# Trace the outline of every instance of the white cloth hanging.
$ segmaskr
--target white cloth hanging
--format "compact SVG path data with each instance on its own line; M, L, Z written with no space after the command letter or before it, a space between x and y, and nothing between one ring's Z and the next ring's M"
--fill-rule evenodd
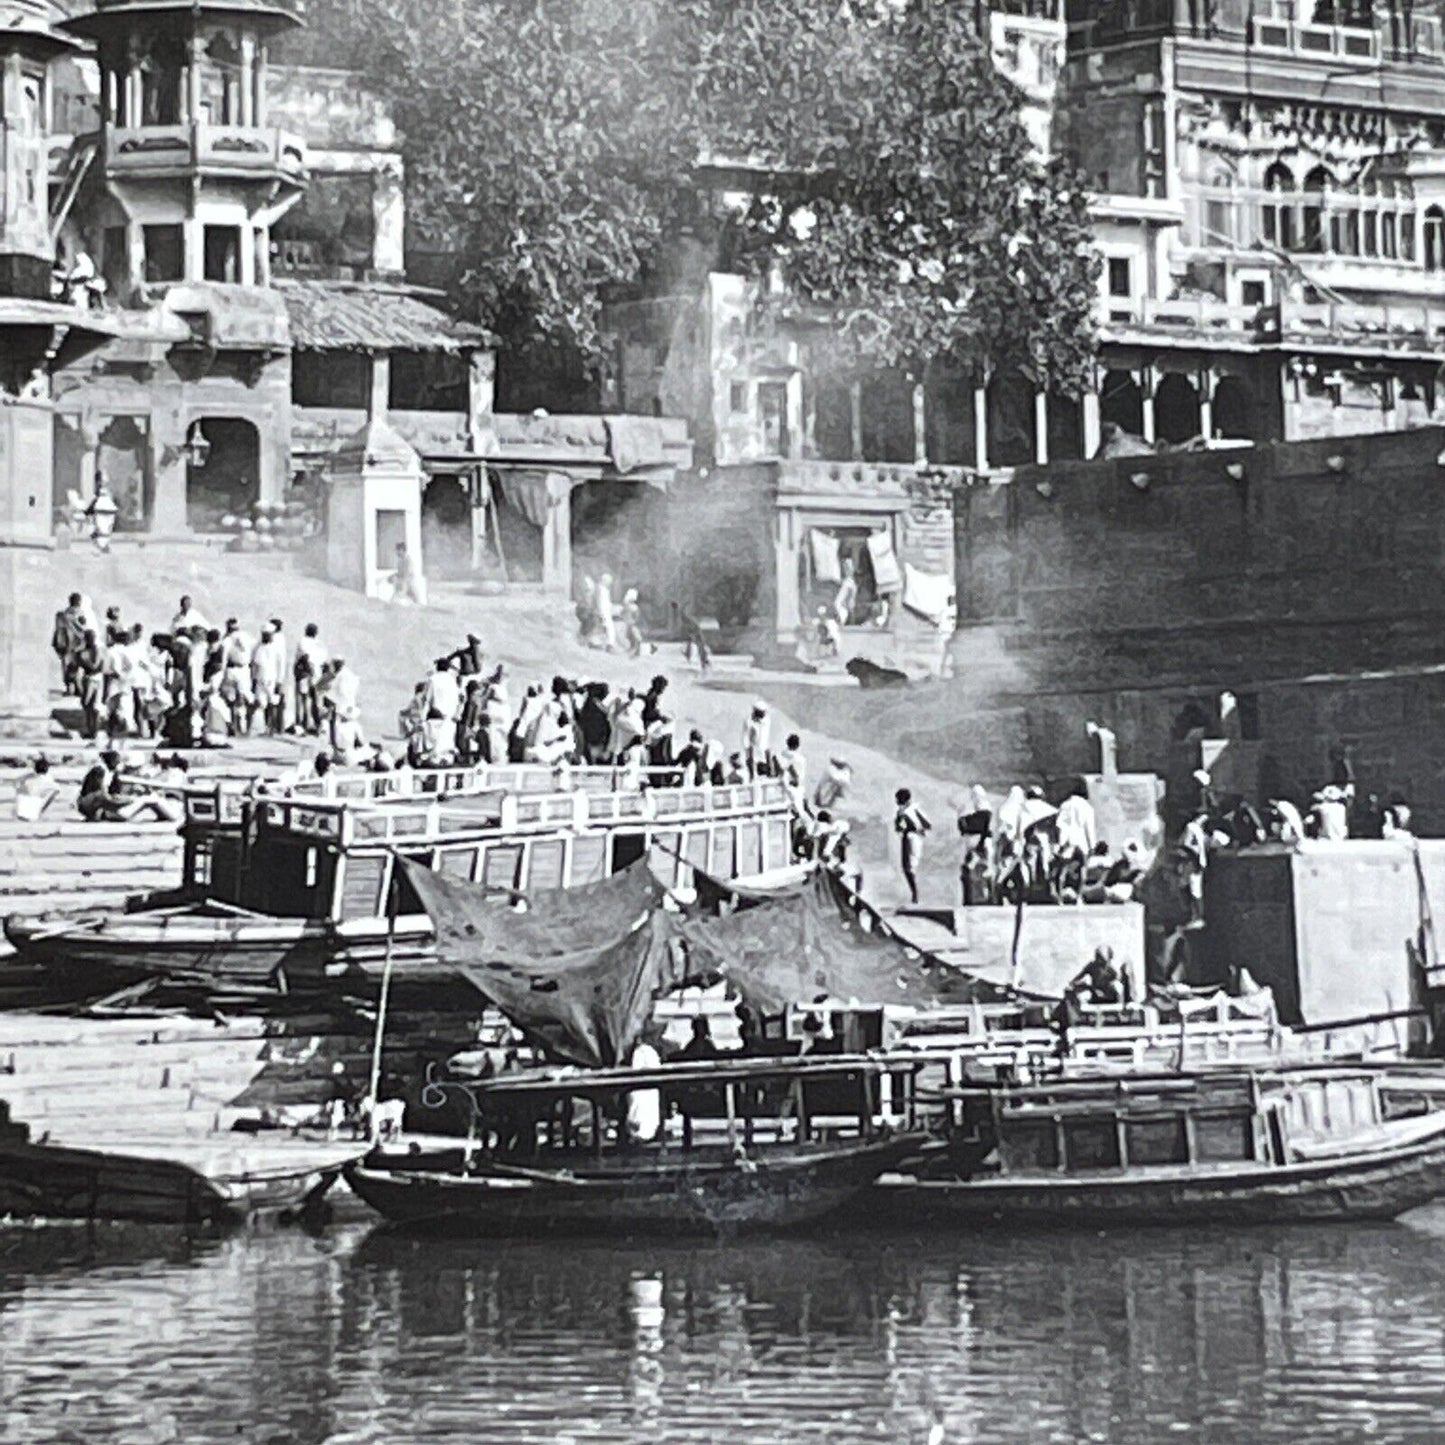
M905 562L903 569L904 580L902 601L905 607L938 625L948 611L954 592L954 580L946 574L926 573Z
M836 584L842 581L841 573L839 543L836 537L825 531L814 528L809 533L813 579L816 584Z
M896 592L902 589L903 582L890 534L885 531L876 531L867 536L867 546L873 571L876 591L880 593Z

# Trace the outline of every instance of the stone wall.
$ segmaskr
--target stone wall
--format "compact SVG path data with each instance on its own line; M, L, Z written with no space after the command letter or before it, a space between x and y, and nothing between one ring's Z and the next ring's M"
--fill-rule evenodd
M1036 765L1045 778L1085 771L1096 756L1083 724L1093 718L1116 730L1123 767L1178 774L1178 738L1194 717L1214 718L1222 689L1238 695L1243 739L1256 746L1258 789L1304 799L1328 777L1332 751L1350 747L1361 793L1401 794L1416 805L1420 826L1445 833L1445 749L1438 740L1445 710L1445 472L1438 463L1445 431L1425 431L1019 470L1007 484L960 489L955 506L961 627L953 649L961 704L973 709L1022 709Z

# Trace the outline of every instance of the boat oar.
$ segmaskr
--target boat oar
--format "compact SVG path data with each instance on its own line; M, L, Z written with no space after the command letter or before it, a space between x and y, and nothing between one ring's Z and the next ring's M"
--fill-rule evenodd
M383 1044L393 966L396 923L399 904L400 877L403 861L397 850L392 849L391 879L387 897L387 929L382 980L374 1038L369 1090L370 1118L370 1141L373 1146L379 1143L378 1105L381 1080Z

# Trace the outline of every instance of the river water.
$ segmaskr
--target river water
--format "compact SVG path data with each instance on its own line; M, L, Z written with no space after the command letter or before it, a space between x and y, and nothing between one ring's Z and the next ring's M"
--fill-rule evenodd
M1388 1226L964 1238L945 1234L878 1239L854 1233L734 1244L483 1243L411 1240L349 1224L316 1236L278 1230L197 1242L163 1230L0 1229L0 1443L43 1442L286 1442L723 1442L1210 1441L1294 1443L1445 1439L1445 1209L1435 1207Z

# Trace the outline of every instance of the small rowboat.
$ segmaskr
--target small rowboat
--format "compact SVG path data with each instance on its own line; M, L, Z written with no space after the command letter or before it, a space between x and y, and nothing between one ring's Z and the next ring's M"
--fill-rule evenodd
M493 1234L711 1232L797 1227L839 1210L886 1170L919 1151L926 1137L912 1126L912 1065L892 1072L875 1060L840 1056L821 1060L721 1060L636 1069L544 1071L472 1087L487 1136L459 1170L451 1160L429 1169L423 1155L381 1155L347 1168L346 1179L361 1197L391 1221L420 1230ZM636 1138L638 1110L658 1127L655 1138Z
M0 1142L0 1216L92 1221L117 1220L167 1224L206 1225L235 1224L259 1218L301 1218L316 1210L356 1149L348 1146L295 1144L292 1148L274 1145L237 1154L191 1147L134 1145L122 1150L79 1148L13 1139Z
M950 1162L944 1171L884 1175L874 1189L874 1202L892 1219L993 1224L1007 1227L1205 1224L1392 1219L1445 1193L1445 1109L1391 1118L1389 1073L1382 1069L1323 1066L1312 1068L1064 1080L1054 1083L954 1093Z

